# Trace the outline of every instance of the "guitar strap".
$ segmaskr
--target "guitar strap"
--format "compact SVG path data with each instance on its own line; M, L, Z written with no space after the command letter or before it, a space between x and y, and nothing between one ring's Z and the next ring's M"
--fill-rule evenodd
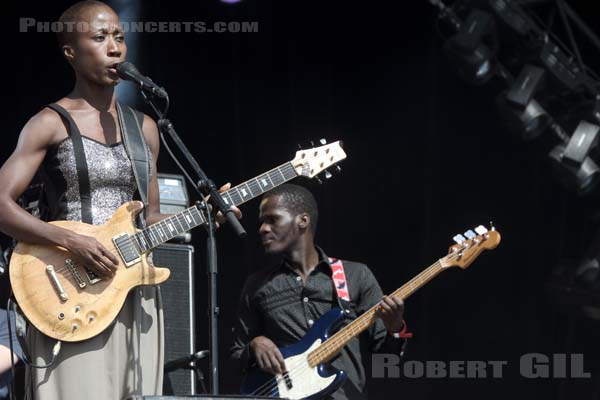
M125 149L131 161L140 197L145 206L147 206L148 198L148 184L150 173L150 168L148 150L141 126L143 122L143 115L140 111L134 110L128 106L122 106L118 101L116 105L122 137Z
M341 259L333 259L329 258L332 271L332 278L334 287L337 294L338 299L341 299L350 302L349 292L345 272L343 263Z
M338 304L343 310L344 308L342 304L341 304L340 300L344 300L350 302L349 290L348 287L344 267L342 260L338 259L333 259L331 258L329 259L332 271L332 278L334 287L337 294L337 298ZM404 339L413 337L412 333L407 332L407 326L404 322L402 332L399 332L399 337ZM402 347L401 355L403 354L406 344L406 342Z
M143 114L127 106L123 106L117 101L116 106L123 144L126 152L131 161L140 199L147 207L148 191L148 185L150 170L148 150L141 126L143 119ZM76 165L82 209L82 222L92 224L91 190L87 163L85 155L81 133L69 113L62 106L52 103L45 106L54 110L68 122L69 126L68 133L72 140Z
M82 222L92 224L93 222L92 218L91 193L87 162L85 156L82 138L79 129L70 115L63 107L55 103L52 103L45 106L51 108L64 118L69 124L68 134L71 138L73 146L77 172L81 205L81 214Z

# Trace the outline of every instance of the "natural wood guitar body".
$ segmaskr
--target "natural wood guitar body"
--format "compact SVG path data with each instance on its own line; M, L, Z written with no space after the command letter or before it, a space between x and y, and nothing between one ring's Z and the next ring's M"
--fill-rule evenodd
M138 262L127 267L119 256L112 239L123 233L133 234L138 231L134 224L135 217L143 208L142 202L132 201L121 206L105 224L96 226L74 221L56 221L50 223L86 236L93 236L108 249L116 254L119 262L115 275L109 279L101 279L93 284L80 261L65 249L60 247L19 243L13 253L10 264L10 279L13 291L19 306L32 324L39 330L46 335L59 340L73 342L88 339L104 331L113 321L121 309L129 291L139 285L157 285L167 280L170 274L168 269L155 267L149 263L147 256L143 254ZM81 288L73 272L66 265L67 260L72 260L76 271L86 286ZM47 266L51 266L62 290L58 289Z

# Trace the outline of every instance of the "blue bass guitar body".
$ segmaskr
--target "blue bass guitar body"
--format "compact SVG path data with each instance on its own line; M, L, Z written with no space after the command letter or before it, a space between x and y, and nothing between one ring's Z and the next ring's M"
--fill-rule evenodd
M257 367L249 370L242 385L241 392L247 394L292 399L301 399L312 400L321 399L332 393L340 387L347 377L344 371L336 370L325 364L320 364L311 368L307 356L330 337L331 331L344 319L344 312L336 308L323 315L311 328L299 342L293 345L280 348L286 364L286 373L274 376L261 370Z

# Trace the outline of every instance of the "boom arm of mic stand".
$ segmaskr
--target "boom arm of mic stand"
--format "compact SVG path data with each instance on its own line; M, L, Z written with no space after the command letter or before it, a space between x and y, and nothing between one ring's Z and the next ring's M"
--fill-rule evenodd
M173 127L172 123L168 119L163 118L159 119L157 124L162 131L168 133L184 155L201 180L198 188L206 195L210 195L211 202L215 205L219 212L220 210L238 237L246 237L246 232L241 224L234 214L230 206L226 204L214 184L207 176L196 161L187 148L183 143Z

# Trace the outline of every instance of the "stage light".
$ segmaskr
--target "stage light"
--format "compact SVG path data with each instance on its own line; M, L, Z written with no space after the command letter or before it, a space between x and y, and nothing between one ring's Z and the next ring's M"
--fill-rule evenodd
M546 286L548 292L556 298L556 300L565 305L573 307L585 316L596 320L600 320L600 230L597 229L595 234L585 252L578 260L572 259L562 259L554 269Z
M490 5L492 8L501 19L505 23L521 36L525 36L531 32L538 33L535 24L531 23L530 19L519 5L514 2L509 2L505 0L490 0Z
M475 10L470 13L465 22L461 24L459 32L448 39L444 45L444 49L450 61L453 65L460 77L470 83L477 84L482 84L488 81L495 73L496 52L497 44L494 19L491 14L479 10Z
M600 274L600 263L598 258L593 258L587 257L581 260L575 273L576 281L586 288L591 288L598 283Z
M531 99L524 108L518 107L507 100L507 92L505 91L499 95L496 102L499 113L508 130L524 141L533 141L549 130L552 125L553 121L546 111L535 99Z
M523 67L523 68L515 80L511 85L506 96L507 100L516 106L523 108L527 107L534 96L542 86L544 78L544 69L528 64Z
M509 130L525 141L532 141L548 130L552 123L552 119L540 104L534 97L541 87L544 79L544 70L538 67L531 65L526 65L521 71L517 78L513 82L508 90L501 93L497 100L498 111L505 122Z
M600 170L589 154L595 147L597 143L598 134L600 127L590 123L582 121L579 125L567 144L562 144L558 145L550 152L549 157L553 166L553 170L558 180L566 188L580 195L588 194L597 185Z

